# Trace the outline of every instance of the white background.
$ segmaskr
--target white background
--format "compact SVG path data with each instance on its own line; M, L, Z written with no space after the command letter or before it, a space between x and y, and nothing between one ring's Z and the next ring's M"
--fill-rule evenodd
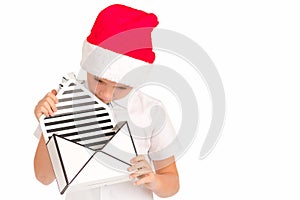
M300 117L299 71L300 36L300 7L297 0L261 0L243 1L239 0L181 1L162 0L118 1L73 1L69 0L59 1L16 0L12 1L1 1L0 12L1 29L0 33L1 69L1 144L1 196L10 199L40 199L47 200L60 199L55 183L48 186L41 185L35 178L33 171L33 158L38 140L32 135L37 123L33 111L37 102L49 90L57 87L62 74L78 70L81 54L81 44L87 36L99 11L107 5L120 2L156 14L160 22L159 27L180 32L198 43L208 54L215 63L224 84L226 96L226 119L221 138L210 155L203 160L198 159L201 145L208 126L207 119L200 126L199 135L191 147L178 162L181 181L181 191L170 199L203 199L207 200L228 199L234 200L247 199L300 199L300 173L300 135L299 121ZM205 87L199 86L199 92L205 96ZM204 110L209 106L200 105Z

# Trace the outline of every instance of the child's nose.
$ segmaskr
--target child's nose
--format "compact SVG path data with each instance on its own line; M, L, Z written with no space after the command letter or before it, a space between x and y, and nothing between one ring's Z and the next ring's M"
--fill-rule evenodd
M99 89L100 97L104 100L111 100L113 95L113 88L111 87L100 87Z

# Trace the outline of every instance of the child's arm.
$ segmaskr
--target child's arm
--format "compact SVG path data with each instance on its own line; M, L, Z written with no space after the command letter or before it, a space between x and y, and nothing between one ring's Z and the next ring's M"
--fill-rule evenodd
M34 170L36 178L42 183L46 185L52 183L55 178L54 172L52 166L48 152L45 142L44 138L45 137L41 136L37 147L34 159Z
M179 178L175 160L173 156L166 159L158 161L154 161L155 173L153 172L151 167L148 162L144 158L144 156L138 156L134 158L133 157L132 162L133 166L129 168L129 171L135 172L130 175L130 178L138 178L138 180L134 182L134 185L143 185L147 188L151 190L157 195L161 197L169 197L177 193L179 189Z
M42 183L46 185L50 184L55 178L54 172L52 166L48 152L43 135L41 135L36 151L34 159L34 170L36 178ZM58 101L56 97L57 92L53 89L52 92L47 93L44 98L40 100L35 108L34 112L37 119L38 121L42 114L47 116L51 115L56 111L56 107L55 105Z

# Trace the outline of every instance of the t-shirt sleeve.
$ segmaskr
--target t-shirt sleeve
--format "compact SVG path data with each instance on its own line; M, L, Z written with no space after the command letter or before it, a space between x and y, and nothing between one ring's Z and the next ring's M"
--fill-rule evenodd
M33 134L34 134L34 136L38 139L39 139L42 133L42 130L39 124L36 129Z
M163 104L160 104L158 108L157 106L154 112L155 114L151 117L154 119L153 126L153 131L151 139L151 145L149 151L149 155L152 160L162 160L168 158L172 156L175 156L176 152L176 150L180 149L180 144L177 137L176 132Z

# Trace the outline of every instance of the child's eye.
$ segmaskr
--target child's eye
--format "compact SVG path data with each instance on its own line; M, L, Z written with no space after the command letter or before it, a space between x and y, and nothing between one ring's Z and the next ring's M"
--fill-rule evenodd
M103 81L96 77L94 77L94 81L95 80L99 83L103 83Z
M118 86L115 88L121 90L126 90L127 88L128 87Z

